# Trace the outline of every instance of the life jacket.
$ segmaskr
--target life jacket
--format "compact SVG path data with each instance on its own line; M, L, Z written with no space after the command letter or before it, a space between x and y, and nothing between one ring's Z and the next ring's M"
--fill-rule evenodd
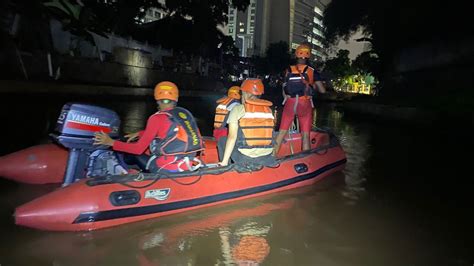
M239 121L239 130L237 140L237 148L272 148L274 121L274 117L271 109L272 103L268 101L259 99L253 100L246 100L244 106L245 110L245 114Z
M302 72L298 68L296 65L292 65L288 70L288 72L286 76L286 80L285 93L291 97L302 96L312 96L312 86L310 82L309 76L307 72L309 67L310 66L306 65Z
M214 128L223 128L226 126L229 113L232 109L239 101L240 100L228 97L224 97L218 100L217 101L218 105L216 108L216 110L214 122Z
M168 116L172 123L164 139L155 138L150 145L150 150L153 156L170 155L178 155L179 157L194 156L196 152L200 151L204 149L202 138L199 129L195 120L191 113L185 109L180 107L176 107L170 110L157 112L157 114L164 114Z

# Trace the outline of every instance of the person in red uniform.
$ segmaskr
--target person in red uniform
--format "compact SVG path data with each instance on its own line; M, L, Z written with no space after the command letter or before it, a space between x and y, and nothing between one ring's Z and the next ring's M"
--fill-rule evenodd
M326 90L316 70L307 64L307 62L311 54L311 48L304 44L298 46L295 53L297 60L297 64L290 66L286 76L286 84L283 91L284 97L284 106L278 135L275 140L274 153L276 155L280 148L281 144L291 125L295 115L298 117L299 124L302 135L302 150L310 150L310 141L309 137L312 126L313 105L312 100L313 90L317 88L320 93L325 93Z
M218 105L217 104L214 122L214 126L213 135L217 142L222 137L228 136L227 120L230 112L235 106L240 104L241 95L240 94L240 86L233 86L228 89L227 96L223 97L216 101Z
M147 156L145 169L155 173L159 171L177 172L195 170L197 160L196 153L204 149L201 135L194 118L188 110L176 106L179 96L179 92L177 87L173 82L164 81L156 85L154 92L154 96L157 102L159 111L149 117L144 131L139 132L126 135L127 142L118 141L111 139L105 132L98 132L95 136L95 145L109 145L115 151L138 155L140 159ZM151 156L143 154L149 149ZM135 142L130 142L135 139L139 140Z

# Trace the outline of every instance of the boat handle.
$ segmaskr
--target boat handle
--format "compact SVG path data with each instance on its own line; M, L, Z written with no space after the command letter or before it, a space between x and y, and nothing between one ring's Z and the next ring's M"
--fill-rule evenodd
M308 171L308 166L304 163L299 163L294 165L294 168L297 173L304 173Z
M141 197L139 192L135 190L126 190L124 191L116 191L111 193L109 197L110 202L115 206L119 206L132 205L137 203L140 201Z

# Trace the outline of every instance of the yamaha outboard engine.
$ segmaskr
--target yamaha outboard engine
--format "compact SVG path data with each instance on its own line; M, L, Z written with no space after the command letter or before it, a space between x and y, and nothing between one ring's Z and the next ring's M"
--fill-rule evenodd
M91 153L98 150L107 150L107 146L102 146L93 145L95 133L102 131L109 134L113 138L117 138L120 125L120 120L117 114L112 110L90 105L74 103L69 103L64 105L57 121L55 132L58 134L52 134L52 137L63 146L69 149L69 154L67 166L63 184L65 186L79 179L86 177L87 167Z

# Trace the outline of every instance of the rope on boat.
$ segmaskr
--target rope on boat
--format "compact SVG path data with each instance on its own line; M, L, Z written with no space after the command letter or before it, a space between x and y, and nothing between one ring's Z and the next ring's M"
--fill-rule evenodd
M202 174L200 174L198 178L196 180L189 183L184 183L179 181L172 177L170 177L170 179L178 184L183 185L191 185L195 184L201 180L202 176Z
M128 184L128 182L117 182L120 184L127 187L137 189L141 189L146 188L154 184L159 180L160 180L162 176L158 175L148 184L143 186L136 186ZM142 172L140 172L137 177L137 178L132 181L134 182L138 182L144 180L144 176Z

